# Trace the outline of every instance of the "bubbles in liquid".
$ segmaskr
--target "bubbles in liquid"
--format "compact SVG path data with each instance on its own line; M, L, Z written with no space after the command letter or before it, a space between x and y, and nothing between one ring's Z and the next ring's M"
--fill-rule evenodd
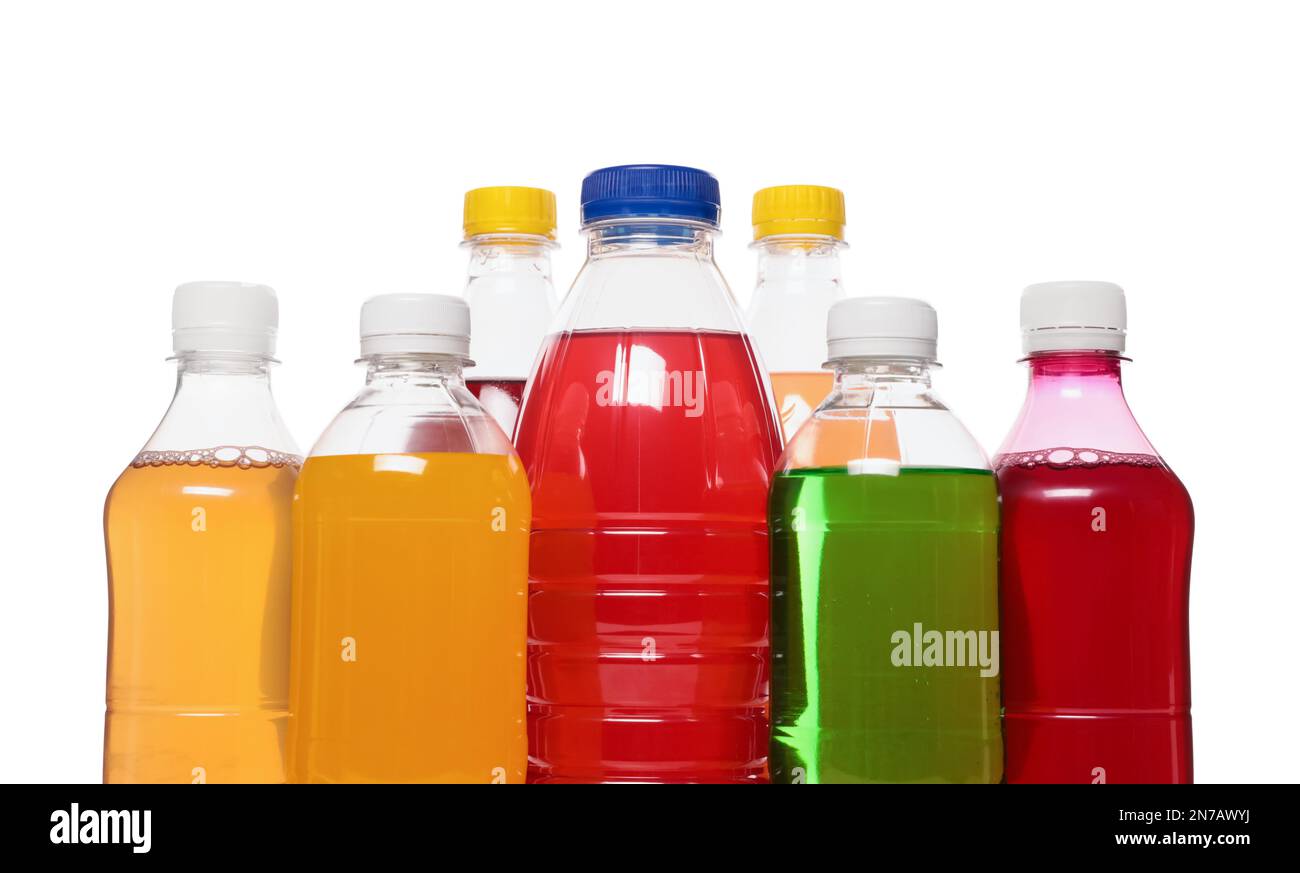
M1125 453L1086 448L1058 447L999 455L994 460L995 471L1014 467L1033 468L1045 466L1057 469L1080 467L1095 467L1113 464L1121 464L1143 467L1159 467L1163 464L1158 456L1142 453Z
M172 451L141 451L132 462L132 468L175 466L206 466L214 468L233 467L242 469L277 468L288 466L298 470L302 464L302 458L297 455L277 451L258 446L220 446L206 449Z

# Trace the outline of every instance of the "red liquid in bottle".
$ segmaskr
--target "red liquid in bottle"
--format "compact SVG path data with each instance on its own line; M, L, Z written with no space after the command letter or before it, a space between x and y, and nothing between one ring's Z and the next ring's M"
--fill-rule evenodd
M586 330L550 337L524 403L516 441L533 489L533 527L530 558L528 683L531 781L758 781L764 777L767 745L769 578L766 502L770 475L780 450L780 431L753 350L744 334L724 332Z
M995 461L1002 502L1001 606L1002 679L1007 782L1113 782L1183 783L1192 781L1189 650L1187 616L1194 513L1188 494L1176 476L1155 455L1058 448L1008 453Z
M526 381L522 379L467 379L466 384L473 395L494 418L508 437L512 437L517 420Z

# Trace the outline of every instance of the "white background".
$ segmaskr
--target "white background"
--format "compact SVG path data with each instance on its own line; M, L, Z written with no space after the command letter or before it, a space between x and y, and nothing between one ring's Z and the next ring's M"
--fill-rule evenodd
M465 263L458 244L462 191L485 183L548 186L559 196L562 235L555 276L562 293L581 260L576 194L584 173L615 162L673 162L708 168L721 179L724 207L719 262L743 304L753 282L748 200L758 186L806 182L840 186L848 195L849 292L919 295L939 308L942 393L991 452L1012 422L1025 386L1018 358L1017 293L1029 281L1098 277L1126 286L1130 311L1129 399L1150 437L1189 487L1197 510L1192 609L1196 777L1201 781L1300 781L1295 623L1297 618L1294 352L1300 284L1300 54L1294 4L1259 2L674 2L526 3L53 2L7 2L0 12L0 315L4 352L0 725L0 780L89 781L100 778L106 609L101 517L104 493L150 433L171 397L169 294L179 281L214 278L266 282L279 290L282 313L277 398L304 449L357 388L355 321L364 297L394 290L460 291Z

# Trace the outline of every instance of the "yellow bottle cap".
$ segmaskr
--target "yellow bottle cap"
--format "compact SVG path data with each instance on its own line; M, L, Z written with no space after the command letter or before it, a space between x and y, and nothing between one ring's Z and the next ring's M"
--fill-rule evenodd
M496 186L474 189L466 192L464 201L463 224L465 238L486 234L521 234L542 236L554 240L556 235L556 196L550 191L537 188L513 186Z
M755 240L777 235L821 235L844 240L845 210L844 194L839 190L831 187L807 185L788 185L764 188L756 192L753 199L752 221Z

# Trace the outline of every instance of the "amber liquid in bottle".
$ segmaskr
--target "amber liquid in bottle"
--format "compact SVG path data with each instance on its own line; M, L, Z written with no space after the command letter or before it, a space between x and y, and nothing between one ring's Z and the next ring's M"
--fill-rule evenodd
M257 448L226 447L192 452L145 452L121 475L108 496L105 512L110 594L110 629L104 767L104 782L284 782L283 750L287 716L290 584L290 507L299 458Z

